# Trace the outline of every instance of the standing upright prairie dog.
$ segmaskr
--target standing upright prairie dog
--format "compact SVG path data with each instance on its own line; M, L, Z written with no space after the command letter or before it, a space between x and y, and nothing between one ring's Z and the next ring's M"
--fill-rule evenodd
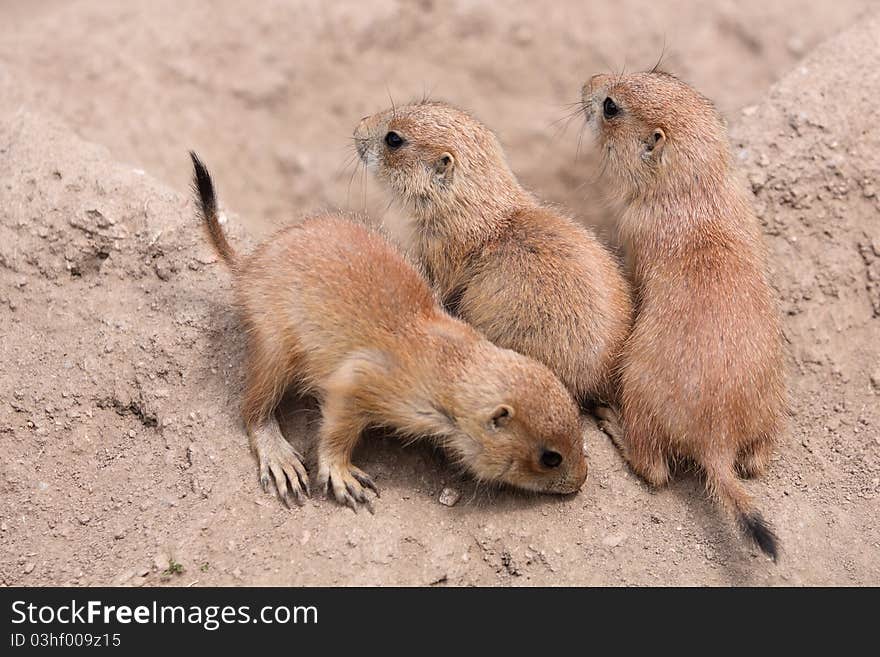
M628 286L613 257L588 230L540 203L519 184L494 133L464 111L441 102L421 102L387 110L361 120L354 133L357 149L365 165L413 213L416 225L413 250L448 307L498 345L524 353L544 363L559 376L581 405L613 398L612 372L615 362L631 323L631 306Z
M351 463L352 452L364 428L381 425L411 437L432 436L476 478L541 492L570 493L581 488L587 473L577 406L568 391L546 366L515 352L495 346L469 326L443 312L424 278L380 234L342 216L319 215L282 230L246 257L236 256L218 220L214 188L206 167L192 154L198 205L213 245L234 275L238 306L247 332L247 373L243 412L246 429L258 458L263 487L268 489L270 473L283 500L290 507L291 495L300 505L309 493L308 476L300 457L282 435L272 413L288 384L319 398L322 413L317 454L319 485L356 511L359 503L373 510L364 488L379 494L371 478Z
M766 259L759 224L732 173L728 140L722 121L710 101L669 73L652 72L627 75L595 75L583 88L583 107L605 164L606 184L623 207L617 227L633 280L637 311L633 331L621 357L620 444L633 470L658 487L669 480L669 458L688 457L704 468L710 492L735 514L741 527L767 555L777 559L777 539L748 496L735 472L754 477L766 471L778 434L783 430L786 400L780 319L766 273Z

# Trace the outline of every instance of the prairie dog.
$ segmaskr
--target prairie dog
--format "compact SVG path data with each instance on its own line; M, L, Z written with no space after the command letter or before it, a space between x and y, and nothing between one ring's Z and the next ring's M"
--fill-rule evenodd
M766 471L778 435L785 429L786 399L780 319L766 273L766 259L758 222L733 175L725 127L711 102L674 76L660 71L619 76L595 75L583 88L582 104L604 162L607 186L622 208L617 227L633 280L637 310L633 330L621 357L620 444L633 470L658 487L669 480L669 458L686 457L703 467L710 493L732 511L745 533L774 561L778 552L776 536L755 507L735 472L754 477Z
M335 214L317 215L282 230L246 256L237 256L219 223L214 188L206 167L192 154L198 205L213 246L233 272L238 307L247 331L247 375L243 409L244 423L259 461L261 481L267 489L271 475L283 501L302 503L309 492L309 478L301 459L282 435L272 413L288 384L320 399L322 415L317 453L317 482L326 494L329 485L336 499L356 511L359 503L373 509L365 488L379 494L371 478L351 462L351 454L364 428L382 425L409 437L432 436L475 478L547 493L570 493L579 490L587 474L577 406L565 387L546 366L510 350L499 348L442 310L424 278L381 235L352 220Z
M612 372L615 362L631 323L631 306L628 286L613 257L588 230L539 202L520 186L494 133L466 112L442 102L421 102L387 110L361 120L354 133L357 149L366 166L412 214L416 225L413 251L449 308L497 344L540 360L557 374L582 406L613 398Z

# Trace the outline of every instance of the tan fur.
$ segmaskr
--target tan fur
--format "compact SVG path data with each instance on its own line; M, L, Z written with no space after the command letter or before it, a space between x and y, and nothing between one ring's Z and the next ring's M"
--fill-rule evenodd
M266 479L271 471L282 494L301 498L308 480L298 455L292 452L272 420L272 412L288 384L319 398L323 410L318 445L318 482L333 489L336 499L356 509L358 503L370 504L363 487L375 488L368 476L351 463L351 453L365 427L384 426L410 437L433 436L476 478L542 492L569 493L579 490L587 474L577 407L565 387L545 366L510 350L501 349L480 336L473 328L443 312L425 280L381 235L346 217L328 214L307 219L276 234L233 265L237 301L248 334L247 381L243 413ZM540 463L544 449L560 453L563 462L555 468ZM216 221L216 216L204 212L206 221Z
M606 181L622 207L617 230L631 270L637 311L634 327L621 358L621 439L623 451L635 471L656 486L669 480L669 458L690 457L704 468L710 490L742 520L756 515L751 501L733 471L736 466L749 477L764 473L777 437L784 428L785 390L779 316L768 281L759 225L731 171L728 141L722 121L709 101L671 75L653 72L618 76L595 75L583 90L583 105L604 160ZM620 113L606 119L605 98L612 98Z
M550 366L580 402L606 400L612 396L611 371L629 329L631 310L628 286L612 256L589 231L536 200L519 185L494 134L466 112L440 102L425 102L395 108L366 118L356 127L355 138L361 157L380 180L414 215L416 226L413 250L448 307L495 343L528 355ZM402 147L393 150L383 141L390 130L406 140Z

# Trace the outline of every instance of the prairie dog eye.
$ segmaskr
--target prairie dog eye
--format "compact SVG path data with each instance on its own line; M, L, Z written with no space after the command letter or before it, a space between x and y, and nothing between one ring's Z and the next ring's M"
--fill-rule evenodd
M397 133L393 131L389 131L386 135L384 139L385 143L390 149L394 150L400 148L404 144L405 140Z
M555 451L544 449L542 451L540 459L543 466L549 468L557 468L563 461L562 455Z
M603 114L606 119L610 119L616 116L620 113L620 109L614 101L610 97L606 97L603 104Z

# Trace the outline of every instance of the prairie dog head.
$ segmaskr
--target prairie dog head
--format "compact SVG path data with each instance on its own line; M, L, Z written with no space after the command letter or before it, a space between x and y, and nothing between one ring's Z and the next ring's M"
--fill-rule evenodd
M452 409L456 429L447 440L447 445L459 458L468 471L480 480L499 482L534 491L548 493L573 493L581 488L587 473L579 411L569 392L546 366L517 353L485 343L457 380L449 382L454 386Z
M355 144L360 158L375 177L399 200L421 217L453 212L463 204L475 210L485 201L503 200L519 189L514 176L510 170L501 146L493 132L464 111L441 102L429 101L392 108L362 119L354 131Z
M701 179L722 176L728 161L728 145L723 121L711 102L692 88L671 74L660 72L646 72L624 75L595 75L582 87L582 105L587 121L595 136L599 152L604 161L605 171L614 178L615 187L629 197L641 194L660 185L699 185Z

